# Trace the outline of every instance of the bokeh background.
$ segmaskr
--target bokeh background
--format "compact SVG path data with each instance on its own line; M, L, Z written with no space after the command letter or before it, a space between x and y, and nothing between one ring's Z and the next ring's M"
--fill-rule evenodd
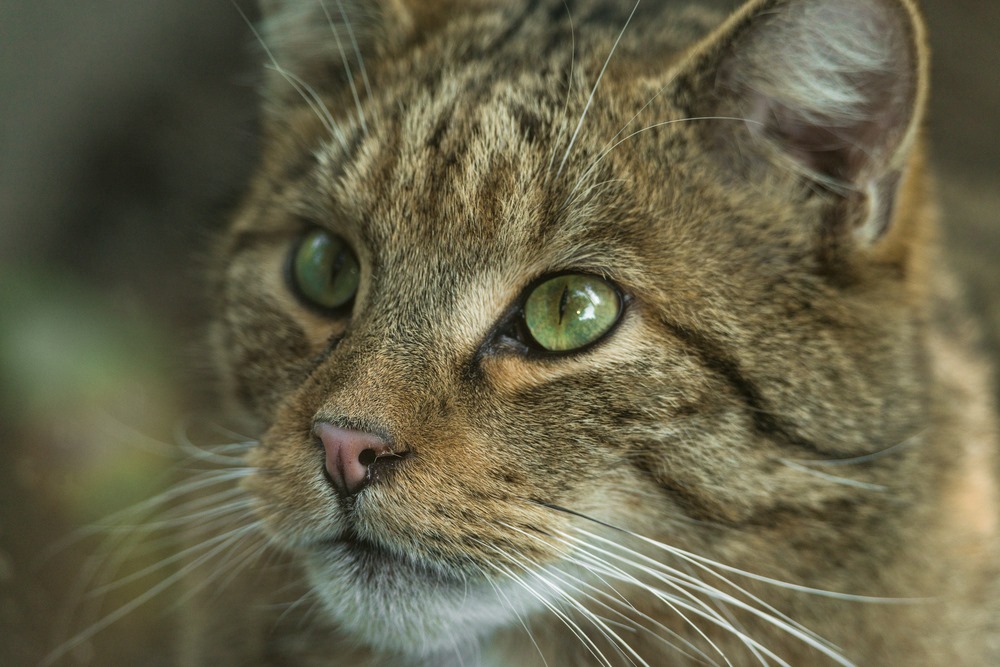
M196 348L207 307L200 294L206 243L237 199L255 156L255 54L246 24L229 0L87 0L0 0L0 666L37 665L69 628L101 615L78 589L97 541L79 529L147 496L169 481L163 475L179 427L204 399ZM930 133L946 218L945 240L986 332L985 348L1000 351L1000 178L1000 49L1000 3L977 0L924 0L935 57ZM153 665L170 663L165 631L172 621L169 594L140 609L77 648L60 664ZM111 608L141 594L147 584L140 582L108 595ZM252 2L240 3L253 18Z

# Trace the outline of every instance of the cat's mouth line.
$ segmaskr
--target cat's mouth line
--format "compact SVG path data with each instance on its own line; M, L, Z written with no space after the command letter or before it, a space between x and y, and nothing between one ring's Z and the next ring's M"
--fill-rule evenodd
M321 540L315 546L318 551L330 553L339 559L348 558L357 569L358 573L374 578L393 573L405 573L408 578L436 582L440 584L462 584L464 579L461 573L442 562L435 562L417 554L407 553L401 548L385 544L361 535L354 528L347 528L338 535Z

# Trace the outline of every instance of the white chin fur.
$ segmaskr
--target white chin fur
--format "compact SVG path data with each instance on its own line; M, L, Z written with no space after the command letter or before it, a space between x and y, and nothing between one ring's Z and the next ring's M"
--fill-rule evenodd
M474 652L479 642L497 630L527 618L543 607L536 584L534 595L513 582L438 578L418 567L395 563L383 573L361 568L355 559L337 549L309 557L306 569L310 584L333 621L337 623L346 635L374 649L412 658L421 658L434 655Z

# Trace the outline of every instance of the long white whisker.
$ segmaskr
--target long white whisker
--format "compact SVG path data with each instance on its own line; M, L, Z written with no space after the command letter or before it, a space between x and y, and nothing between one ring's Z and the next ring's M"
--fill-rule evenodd
M575 29L571 12L566 0L563 0L570 26L571 46L571 58L567 81L566 93L563 108L563 115L565 115L569 105L570 98L575 70L576 50ZM562 140L565 126L561 126L558 134L553 142L553 147L548 166L546 170L546 174L551 174L552 169L558 148Z
M349 151L349 145L342 130L333 117L331 112L315 89L296 74L277 65L267 65L266 67L276 72L292 85L322 123L330 135L336 139L345 152Z
M282 67L266 42L235 0L230 1L261 46L271 62L269 68L281 75L296 91L311 109L331 136L338 140L345 152L349 151L349 147L345 137L330 112L314 89L293 73Z
M748 606L720 590L709 586L694 577L686 580L683 574L671 568L665 568L672 573L661 572L658 568L667 567L652 560L653 567L646 567L629 558L601 549L593 545L583 545L588 549L595 550L652 576L691 602L686 603L674 594L669 594L669 600L660 596L658 590L652 588L619 568L611 566L613 574L623 576L629 581L633 581L658 597L672 608L676 613L680 613L670 601L674 601L702 617L707 618L739 639L759 659L759 651L763 650L780 661L777 656L765 648L755 640L751 640L749 634L740 627L730 622L702 600L698 598L684 587L690 588L714 600L725 600L744 608ZM729 663L728 659L714 643L702 632L698 626L681 614L683 619L692 627ZM754 614L771 623L768 614L751 610ZM645 559L642 555L628 550L632 554ZM803 633L813 636L806 628ZM798 626L793 621L789 625ZM692 603L697 608L691 608Z
M636 566L634 557L647 563L655 570L661 572L666 576L670 577L672 581L682 586L689 586L708 595L713 599L718 600L723 596L728 596L724 592L707 584L699 578L666 565L645 555L608 540L606 544L625 551L628 558L601 549L595 545L585 545L591 549L595 549ZM703 564L692 564L715 577L745 596L767 612L798 628L818 641L826 642L823 638L781 612L734 582ZM828 642L826 644L832 648L838 648Z
M251 440L221 445L214 445L207 448L194 443L183 428L179 427L175 431L175 439L180 445L181 451L197 461L216 463L222 466L243 465L245 462L243 456L257 441ZM230 451L237 451L236 455L226 453Z
M729 604L748 612L821 652L840 664L847 666L854 664L844 658L839 648L834 646L811 631L794 622L788 620L782 615L775 615L756 608L718 589L709 588L701 584L696 584L704 594L719 598ZM662 574L651 568L640 565L633 560L628 560L630 564L668 584L672 581L676 583L676 577L664 578L668 575ZM771 652L755 642L756 645L766 651L768 655L776 659L781 660ZM599 536L587 533L609 544L614 545L612 541L603 539ZM738 636L745 636L734 629L730 629ZM610 556L615 557L612 553L600 550Z
M787 582L739 569L673 546L661 543L637 533L567 509L546 505L552 509L565 512L622 533L649 544L660 550L666 551L691 562L716 568L778 587L819 596L842 600L870 603L897 604L925 602L925 598L890 598L841 593ZM581 529L580 533L609 544L615 544L614 542L594 533Z
M44 561L87 538L114 531L128 519L134 519L134 523L143 523L143 518L168 502L198 489L241 477L250 473L241 471L231 475L231 471L222 472L213 471L208 478L200 478L184 484L171 487L159 494L141 502L110 514L92 524L81 527L49 546L39 557L39 561Z
M645 590L650 590L647 585L618 567L584 550L579 550L580 557L591 563L591 569L598 568L599 571L608 573L612 577L624 582L636 585ZM719 646L705 634L699 626L674 604L674 600L681 600L675 594L661 593L657 597L665 604L687 625L691 628L731 667L731 662ZM719 626L728 629L723 618L709 608L707 604L689 592L678 586L672 586L678 593L691 601L690 603L702 608L704 612L716 618ZM656 623L672 635L680 639L694 651L713 664L718 664L692 643L660 623Z
M607 667L613 667L593 641L566 613L537 591L520 577L508 566L495 562L490 562L489 565L518 585L536 599L567 627L581 642L594 658ZM474 540L486 548L494 549L493 546L479 540Z
M175 553L159 561L117 580L91 590L88 595L94 597L100 596L134 581L138 580L171 564L184 559L190 555L218 543L230 540L234 534L243 535L246 531L245 527L240 527L213 537ZM246 512L243 516L252 516L252 512Z
M265 553L270 545L265 539L261 539L251 551L242 551L238 561L233 562L232 557L241 543L248 539L261 538L261 533L248 532L230 543L227 550L228 553L222 555L222 561L213 574L205 578L199 585L188 590L177 602L178 607L182 607L185 603L207 587L218 582L215 586L216 596L228 587L237 577L242 572ZM219 579L224 572L225 578ZM221 564L228 564L224 569Z
M595 659L608 667L612 667L607 660L586 633L565 613L545 597L536 591L507 567L496 563L491 563L493 567L519 585L550 611L580 640Z
M548 667L548 663L543 652L536 640L533 633L520 613L513 604L509 598L497 584L493 580L484 569L477 565L484 578L494 590L498 597L511 611L516 617L530 640L534 646L544 666Z
M728 622L741 633L748 634L746 630L723 600L713 596L709 596L709 601ZM763 667L770 667L770 664L762 653L758 651L756 647L751 644L745 644L749 650ZM692 570L690 564L684 563L683 565L686 572L694 578L698 578L697 573Z
M782 464L794 470L802 472L819 479L836 484L869 491L880 492L885 492L890 489L884 485L864 482L815 470L805 465L790 459L779 459Z
M592 102L609 64L641 1L637 0L621 31L615 41L596 80L589 97L562 159L556 174L557 178L561 174L591 106Z
M579 593L585 596L594 603L629 622L628 629L644 631L665 644L673 650L690 659L719 667L718 663L698 648L691 642L683 638L677 633L648 615L639 611L627 600L623 601L616 589L615 596L569 573L553 570L554 574L571 578L578 583L579 587L571 584L567 584ZM588 589L600 596L618 604L624 604L629 611L643 620L650 622L659 629L682 641L699 656L692 655L656 633L652 628L637 624L623 612L612 607L607 603L603 602L593 595L582 591L580 587ZM595 569L593 563L585 562L590 559L567 558L567 563L580 566L588 572L596 575L608 569L605 568ZM674 608L676 613L690 623L684 615ZM619 577L619 581L627 581L627 577Z
M923 431L907 438L900 442L885 449L867 454L844 459L799 460L794 460L796 464L811 466L851 466L864 464L895 454L901 450L917 444L921 441L925 434Z
M582 173L567 196L563 206L565 208L582 185L584 181L609 154L621 144L647 131L661 127L680 123L706 120L739 121L745 123L752 123L763 124L756 121L740 117L718 116L702 116L700 117L690 117L659 122L642 128L631 133L620 139L602 152L594 160Z
M223 440L239 445L243 443L256 443L258 439L235 431L212 420L206 419L198 415L190 414L179 420L175 431L175 435L180 435L179 441L190 441L190 437L187 434L197 420Z
M730 624L714 610L702 601L695 598L696 602L688 602L684 599L651 586L617 568L606 571L608 575L638 586L672 608L680 607L734 635L745 643L750 643L785 667L790 667L786 661L756 640ZM629 561L629 564L644 573L649 574L680 590L676 583L666 580L655 571L649 568ZM723 599L731 599L715 590L706 588L701 591L707 594L723 595ZM707 636L702 635L707 641ZM693 625L697 631L697 625Z
M619 649L624 648L629 655L623 656L634 665L633 657L643 665L649 667L648 663L626 642L607 625L606 621L584 606L581 602L570 595L560 586L536 572L541 569L538 564L494 548L507 558L513 560L527 571L535 570L535 576L558 595L565 600L585 618L587 618L612 645ZM582 591L578 588L571 585L574 590L600 605L610 609L591 595ZM556 572L550 571L555 576Z
M192 571L224 549L228 544L224 542L213 550L201 556L170 576L162 580L129 602L90 626L48 654L40 663L41 667L49 667L72 650L95 635L146 603L173 585ZM259 529L259 523L255 523L244 527L242 530L248 532ZM236 535L231 535L231 539L237 539Z
M367 134L368 130L364 112L351 67L338 30L327 8L325 0L318 0L327 19L329 24L339 51L344 68L354 100L358 119L364 133Z
M358 65L367 96L369 100L373 99L372 89L362 54L350 18L347 13L342 0L337 0L338 6L349 36L353 49L358 61ZM373 106L371 110L376 122L378 121L377 113L377 109Z
M617 603L618 599L634 613L655 625L668 634L684 644L692 651L698 654L704 661L714 665L718 664L688 639L637 609L600 574L609 569L620 575L618 579L626 582L630 576L612 564L578 547L582 542L571 542L566 539L556 537L561 544L565 545L566 549L545 542L540 536L533 535L516 527L503 523L506 527L558 550L562 557L571 562L578 564L595 576L617 596ZM700 630L700 628L681 611L668 602L666 604L686 623L690 626L732 667L722 650ZM643 628L675 650L691 659L697 659L664 638L656 635L648 628ZM681 592L697 603L702 602L686 591ZM600 591L601 594L614 598L605 591ZM581 583L596 590L600 590L581 581ZM580 558L586 559L589 563L581 562ZM594 568L595 560L600 569Z

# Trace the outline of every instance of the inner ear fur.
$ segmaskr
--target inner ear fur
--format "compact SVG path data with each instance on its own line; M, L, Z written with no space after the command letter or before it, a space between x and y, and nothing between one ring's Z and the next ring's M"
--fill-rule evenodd
M696 114L734 116L746 119L744 135L771 147L778 158L813 181L866 205L867 215L854 225L857 236L871 242L884 232L890 220L897 188L916 142L922 120L927 88L927 51L922 20L912 0L754 0L695 48L675 79L682 90L688 90Z

